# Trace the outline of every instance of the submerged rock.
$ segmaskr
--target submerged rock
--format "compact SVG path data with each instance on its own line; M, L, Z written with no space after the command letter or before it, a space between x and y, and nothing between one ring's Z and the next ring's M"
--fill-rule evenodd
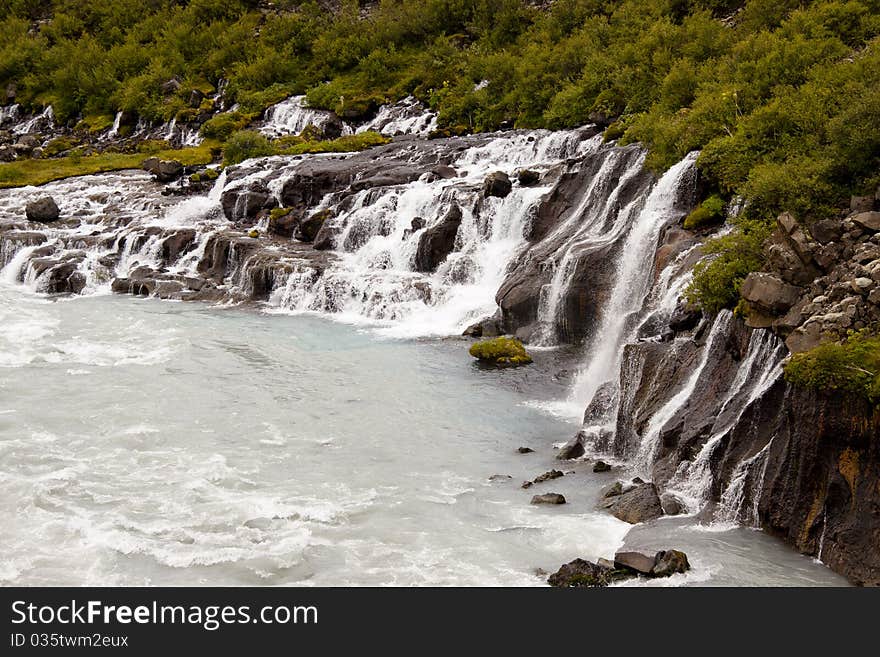
M538 483L563 477L565 475L561 471L553 469L540 475L533 480L533 483L537 484Z
M551 505L559 505L566 504L566 499L562 494L554 493L547 493L533 496L531 500L531 504L538 505L546 504Z
M513 366L529 364L533 361L520 341L510 337L500 337L475 343L470 347L469 354L481 362L501 366Z

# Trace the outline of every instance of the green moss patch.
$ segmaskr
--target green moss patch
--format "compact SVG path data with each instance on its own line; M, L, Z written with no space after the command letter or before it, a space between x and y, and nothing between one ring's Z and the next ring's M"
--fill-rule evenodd
M806 352L795 354L785 367L785 379L791 383L821 390L842 391L865 397L874 404L880 404L880 337L868 335L861 332L854 334L842 343L826 343Z
M499 337L475 343L470 347L469 354L481 362L503 366L510 365L524 365L534 362L520 341L514 338L506 337Z

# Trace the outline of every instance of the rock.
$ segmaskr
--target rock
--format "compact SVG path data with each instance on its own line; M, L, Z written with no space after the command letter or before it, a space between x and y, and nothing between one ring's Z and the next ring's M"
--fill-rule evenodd
M179 161L173 160L161 160L155 157L146 158L142 163L142 168L156 177L158 181L167 183L179 178L183 172L183 166Z
M815 222L810 227L810 233L817 242L824 245L833 242L838 241L841 237L843 233L843 226L841 222L837 220L828 219Z
M778 315L783 314L791 308L798 300L802 291L800 288L787 284L773 274L752 272L746 278L741 289L741 295L746 301L764 311Z
M248 231L248 237L254 239L256 239L260 237L260 231L255 228Z
M59 219L60 215L60 211L54 199L48 195L27 203L25 210L26 216L29 221L45 223L50 223Z
M499 171L489 174L486 178L483 185L483 197L495 197L504 198L512 191L512 184L509 178L505 173Z
M615 570L614 561L604 558L600 558L596 560L596 565L606 570Z
M637 486L615 498L614 502L610 509L611 513L620 520L633 524L650 521L664 515L656 487L653 483L646 483Z
M229 221L243 223L253 222L261 210L267 209L275 203L274 198L266 185L261 182L254 182L244 186L238 186L223 190L221 197L221 205L224 215Z
M638 485L645 484L644 480L637 476L638 477L634 477L631 481L631 483Z
M10 162L16 159L16 153L14 147L7 145L3 145L5 146L0 146L0 162Z
M163 240L161 248L163 263L170 264L177 261L181 255L193 245L196 237L196 233L195 229L182 229L175 232Z
M672 516L681 514L684 510L679 500L673 495L669 493L665 493L660 496L661 507L664 514L667 515Z
M421 217L416 217L411 220L410 228L404 230L403 239L407 239L411 235L420 230L424 228L426 224L425 220Z
M533 483L537 484L542 482L559 478L563 477L565 475L560 471L555 469L546 472L540 475L533 480Z
M864 277L857 277L851 281L851 285L852 289L858 293L863 294L867 294L874 285L874 283L872 279Z
M850 211L858 213L871 211L875 209L875 200L874 196L852 196L850 202Z
M655 556L655 562L652 570L651 575L655 577L667 577L679 573L684 573L691 569L685 553L677 550L667 550L658 552Z
M578 458L585 454L585 450L582 437L579 433L576 437L561 447L556 457L558 460L570 460Z
M558 571L550 576L547 581L550 586L557 587L603 587L608 585L608 569L588 561L578 558L560 567Z
M532 487L534 482L530 481L526 481L522 483L521 488L523 489L527 489Z
M516 176L518 183L522 186L527 187L535 185L540 181L540 174L534 170L522 169L517 172Z
M880 211L876 211L874 212L863 212L855 215L850 218L856 225L865 230L873 232L880 232Z
M615 568L631 570L644 575L651 575L655 565L655 557L646 555L638 552L626 551L615 553L614 560Z
M314 214L307 219L301 222L295 232L295 237L301 241L306 242L313 242L319 233L326 220L330 218L331 214L329 210L323 210Z
M688 303L681 303L676 309L669 321L669 328L676 333L691 330L696 327L702 317L702 313L698 306Z
M594 473L601 473L610 471L612 468L612 466L601 460L598 460L594 465L592 469Z
M489 477L489 482L505 482L513 478L509 475L498 474L494 474Z
M167 96L176 93L180 90L182 85L179 79L175 78L170 79L160 85L160 89L163 95Z
M458 205L453 205L438 225L427 228L421 235L417 248L415 266L416 271L427 273L435 271L438 267L454 249L456 237L462 220L462 211Z
M476 338L483 337L496 337L502 334L500 313L496 312L493 316L483 319L471 325L463 332L463 336Z
M515 366L528 364L533 361L520 341L509 337L500 337L475 343L471 346L469 351L470 355L477 359L482 363L498 366Z
M532 453L535 451L531 448L527 447L520 447L517 449L517 453L521 454L525 454Z
M618 496L623 493L623 486L622 482L618 481L613 484L602 489L600 493L603 498L609 498Z
M554 505L561 505L566 503L565 497L563 495L556 493L547 493L533 496L530 504L539 505L545 504Z
M268 228L268 232L275 235L288 238L293 237L295 230L298 228L301 218L300 214L291 209L275 209L270 212Z

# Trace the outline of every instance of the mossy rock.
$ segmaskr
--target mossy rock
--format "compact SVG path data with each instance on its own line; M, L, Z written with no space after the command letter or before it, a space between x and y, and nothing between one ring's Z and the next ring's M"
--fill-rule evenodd
M534 362L520 341L514 338L506 337L499 337L475 343L470 347L469 354L481 362L501 366L513 366L524 365Z

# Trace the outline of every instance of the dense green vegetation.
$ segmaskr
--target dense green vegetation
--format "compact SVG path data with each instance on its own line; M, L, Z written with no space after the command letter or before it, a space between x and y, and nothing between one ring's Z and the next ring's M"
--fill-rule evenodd
M826 390L836 390L848 392L863 396L875 404L880 404L880 339L861 332L850 336L844 343L826 343L808 352L794 355L786 366L785 375L787 380L796 384Z
M230 99L241 104L239 113L210 121L203 133L222 140L243 129L256 113L291 93L306 93L310 103L355 119L382 103L411 93L438 110L441 126L452 132L489 130L502 125L562 128L597 120L614 121L605 136L626 142L641 141L650 149L649 165L661 171L694 149L702 149L698 166L722 202L738 195L746 201L745 227L709 246L719 257L699 271L690 295L709 309L735 303L743 272L761 264L754 238L775 214L788 209L807 222L839 207L850 193L873 192L880 178L880 0L556 0L546 12L520 0L383 0L379 3L278 1L262 11L254 0L7 0L0 8L0 91L13 82L19 102L35 107L51 103L62 120L76 122L91 116L95 126L123 108L151 119L188 118L209 107L210 101L193 102L193 88L207 94L227 79Z

